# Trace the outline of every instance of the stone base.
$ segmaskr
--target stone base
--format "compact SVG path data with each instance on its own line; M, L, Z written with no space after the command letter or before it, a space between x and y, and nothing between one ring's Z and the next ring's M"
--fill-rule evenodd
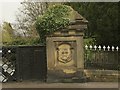
M84 70L79 70L72 72L73 71L69 72L66 72L62 70L48 70L47 77L47 82L50 83L79 83L86 82L86 77L83 71Z

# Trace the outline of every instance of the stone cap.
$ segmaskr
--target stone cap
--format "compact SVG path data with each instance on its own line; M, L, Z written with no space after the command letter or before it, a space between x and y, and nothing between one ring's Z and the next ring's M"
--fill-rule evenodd
M88 22L85 18L76 11L73 11L74 15L74 16L70 21L70 25L73 24L71 25L75 24L77 25L80 24L87 24Z

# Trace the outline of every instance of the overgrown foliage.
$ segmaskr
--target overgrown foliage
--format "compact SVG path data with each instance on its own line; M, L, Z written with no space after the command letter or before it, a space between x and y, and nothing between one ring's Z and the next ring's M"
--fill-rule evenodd
M84 45L96 45L96 40L93 38L85 38L84 41Z
M55 31L65 27L69 24L70 19L72 11L73 11L71 7L66 5L54 5L48 8L48 9L43 15L39 16L35 24L36 25L36 29L39 34L41 42L44 43L45 43L45 39L46 35L50 34Z

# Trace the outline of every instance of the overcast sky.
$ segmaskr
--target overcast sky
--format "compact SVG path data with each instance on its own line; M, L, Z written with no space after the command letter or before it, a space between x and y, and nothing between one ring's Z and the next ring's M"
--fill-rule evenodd
M24 0L15 0L17 1L13 0L12 1L6 0L0 0L0 22L6 21L11 23L15 23L16 14L19 10L17 9L20 8L20 2Z
M0 23L4 21L10 22L11 23L15 23L16 15L16 14L19 10L18 9L20 6L20 2L25 1L23 0L0 0ZM82 1L106 1L104 0L79 0ZM50 1L50 0L30 0L33 1ZM120 1L118 0L106 0L109 1ZM52 0L51 1L55 1L56 0ZM61 1L63 0L59 0L57 1ZM75 1L80 1L78 0L77 0Z

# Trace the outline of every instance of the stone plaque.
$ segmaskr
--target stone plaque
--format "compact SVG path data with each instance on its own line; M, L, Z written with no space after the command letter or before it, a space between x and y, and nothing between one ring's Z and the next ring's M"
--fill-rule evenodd
M65 64L70 62L72 59L72 55L71 46L68 44L61 44L63 45L59 45L57 52L57 56L58 62L62 63L66 63Z
M57 66L75 66L75 60L74 56L75 52L74 54L75 50L74 52L75 48L73 48L74 44L76 43L74 42L55 42L56 49L55 53L56 57L55 61L56 59L55 64Z

